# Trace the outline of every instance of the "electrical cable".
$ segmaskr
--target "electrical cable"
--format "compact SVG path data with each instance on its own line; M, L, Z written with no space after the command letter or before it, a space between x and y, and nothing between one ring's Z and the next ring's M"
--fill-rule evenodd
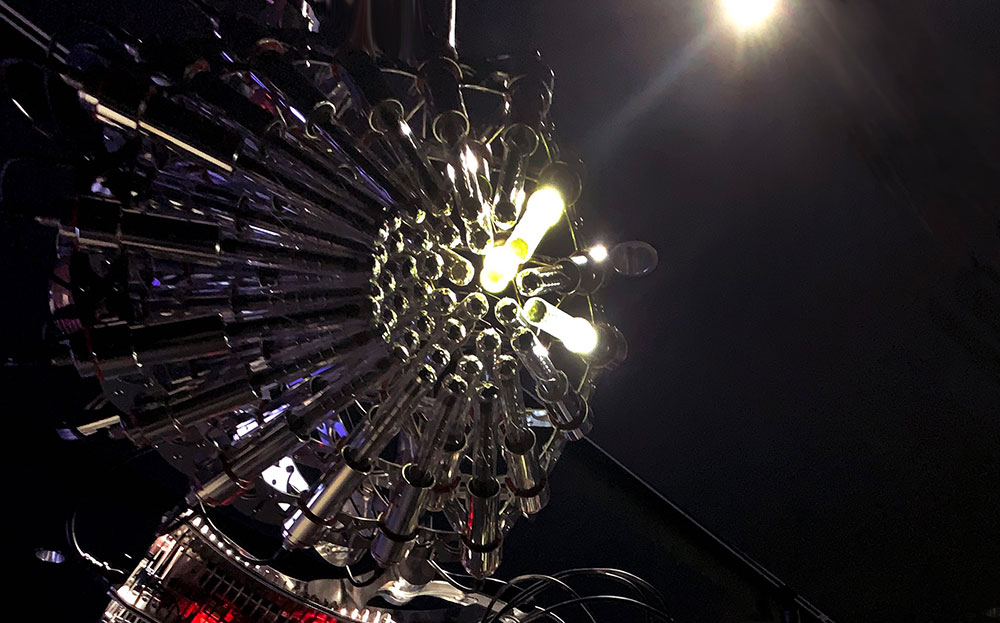
M114 572L123 576L128 576L125 572L119 569L112 567L110 564L95 557L81 547L76 532L76 519L80 506L79 500L75 505L71 514L65 525L66 535L68 543L73 546L77 553L82 559L107 572ZM133 461L146 455L152 452L153 448L144 448L125 459L107 472L117 471L129 464ZM94 480L94 482L104 482L103 478Z
M554 583L563 588L575 598L580 598L579 593L560 579L551 575L537 574L526 574L509 580L507 587L501 588L491 600L480 622L486 623L502 593L508 586L514 586L519 582L526 580L539 580L532 587L525 589L510 601L494 615L493 620L500 621L504 613L512 611L518 603L522 603L540 593ZM584 611L592 623L597 623L590 610L583 606Z
M543 617L548 615L555 610L564 607L591 602L618 602L630 605L639 608L652 615L668 623L675 623L675 620L669 615L661 610L643 602L632 598L613 595L597 595L593 596L577 598L558 603L538 612L534 612L523 619L518 623L529 623Z
M385 569L381 567L372 571L372 577L367 580L357 581L349 565L345 563L344 568L346 569L348 576L348 580L354 587L361 588L366 587L371 585L385 574Z
M647 581L629 572L617 569L592 567L565 570L548 576L539 576L545 578L551 578L556 580L583 575L604 577L627 585L635 589L639 596L646 599L646 591L657 600L665 610L667 606L665 599L661 593ZM492 621L499 621L502 616L521 604L543 592L550 586L552 582L543 580L525 589L498 612L493 615ZM499 597L499 592L482 619L483 623L487 622L494 604Z
M566 570L553 574L554 577L561 578L590 574L603 576L631 586L642 597L646 597L646 590L652 596L656 598L664 609L667 607L666 601L662 593L647 581L636 575L620 569L608 568L588 567L590 568L582 568Z
M113 572L123 576L127 576L125 571L113 567L108 563L98 559L82 549L77 539L75 526L77 511L75 508L66 524L67 539L82 559L107 572Z
M626 585L633 589L643 601L648 601L648 597L647 592L658 600L661 606L665 611L667 607L666 601L662 594L654 587L650 583L635 575L625 571L611 568L587 568L583 569L569 570L555 574L560 577L566 577L583 573L598 575Z
M546 590L553 583L548 578L552 578L558 582L562 582L552 576L547 576L535 575L537 576L526 576L531 577L546 578L536 583L525 589L523 589L521 593L511 600L494 616L493 620L497 621L505 614L514 610L519 605L532 599ZM575 592L573 596L579 596ZM488 610L493 610L491 606Z
M433 560L428 560L429 564L438 571L440 575L444 578L446 582L455 588L466 593L479 592L479 588L474 587L472 588L464 586L459 583L452 578L450 573L442 568L438 563Z
M475 579L474 577L467 574L455 573L448 572L441 567L435 561L431 560L430 565L436 569L449 585L465 593L477 592L481 589L466 587L455 581L453 576L460 576ZM500 593L508 587L519 588L513 584L513 580L506 581L493 578L484 578L484 580L476 580L481 583L488 581L495 582L502 585L499 590ZM490 610L497 604L495 598L490 604L484 616L488 615ZM553 614L550 616L558 623L565 623L561 618Z
M476 578L466 573L462 573L445 570L438 565L433 561L428 561L434 566L443 573L446 573L452 577L460 577L467 578L474 581L480 581ZM505 586L509 585L509 581L491 577L487 577L482 580L484 582L493 582ZM468 591L468 589L464 588L462 590Z

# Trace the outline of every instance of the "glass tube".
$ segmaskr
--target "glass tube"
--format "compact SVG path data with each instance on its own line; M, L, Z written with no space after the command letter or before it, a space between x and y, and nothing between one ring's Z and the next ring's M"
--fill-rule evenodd
M501 139L504 151L493 199L495 219L499 228L506 230L514 226L520 215L521 202L517 199L523 190L528 159L538 145L538 136L531 128L523 124L515 124L506 130Z
M475 340L476 349L476 353L484 368L488 379L492 379L493 371L497 356L499 355L502 343L499 333L494 328L488 328L479 332Z
M567 349L574 353L585 354L592 352L598 345L598 335L592 324L584 318L573 317L540 297L532 297L525 301L522 311L522 318L530 324L560 340Z
M579 271L572 263L565 265L561 264L554 266L545 266L526 269L519 272L515 278L515 285L520 295L532 297L554 292L567 293L574 291L579 282Z
M518 327L524 325L520 317L521 313L521 309L519 304L514 298L506 297L498 300L494 307L494 314L498 322L507 329L508 333Z
M559 371L552 362L547 348L541 343L533 332L526 328L520 328L515 330L510 340L511 346L525 367L538 382L555 381L558 377Z
M469 285L474 277L475 269L472 262L448 248L439 248L440 253L445 262L444 274L449 281L456 286L463 287Z
M389 397L377 410L377 417L370 417L361 425L355 428L348 437L339 462L307 492L308 500L303 508L297 509L284 525L284 547L289 548L306 547L314 544L320 539L325 526L324 522L335 516L366 477L372 466L372 462L397 433L401 424L399 415L418 403L431 390L438 373L432 365L422 364L412 374L404 375L405 383L401 388L398 382L390 386Z
M479 386L477 400L474 427L476 435L473 470L473 479L479 481L496 480L496 429L499 423L497 416L501 410L500 393L495 385L487 382Z
M439 458L438 453L443 447L449 429L454 421L459 417L465 406L465 395L468 391L469 383L457 374L450 374L444 378L434 404L427 416L427 421L418 440L413 462L413 469L423 477L429 478L433 476L432 467Z

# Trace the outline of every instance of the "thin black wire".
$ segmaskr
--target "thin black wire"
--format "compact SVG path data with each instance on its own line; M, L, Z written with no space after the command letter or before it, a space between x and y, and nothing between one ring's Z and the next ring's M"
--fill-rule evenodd
M493 621L500 621L504 614L513 610L517 604L525 602L546 589L552 584L560 586L576 598L580 598L579 594L571 587L560 579L554 576L541 574L527 574L513 578L508 582L508 586L500 589L491 600L480 622L486 623L495 605L503 592L507 587L514 586L519 582L525 580L540 580L531 587L525 589L511 600L493 616ZM585 606L581 606L591 622L596 623L595 617Z
M453 575L476 579L472 576L458 573L453 574L443 569L435 561L431 560L429 562L439 573L449 585L465 593L480 592L481 586L484 581L491 581L502 585L501 591L509 587L518 588L509 581L500 580L495 578L486 578L483 580L477 580L480 584L480 588L472 587L466 587L454 580ZM562 618L554 614L549 615L558 623L565 623ZM490 609L495 605L495 601L491 602Z
M428 560L429 564L438 571L441 576L445 579L445 581L455 588L466 593L478 592L482 589L482 585L471 587L467 587L462 585L452 578L450 572L445 570L436 562L432 560Z
M77 539L75 523L78 510L74 509L69 520L67 521L66 526L67 539L82 559L104 571L116 573L124 577L128 575L125 571L113 567L108 563L95 557L82 549Z
M348 500L353 508L355 512L358 517L363 517L364 515L359 508L352 495ZM372 526L369 536L364 534L359 530L358 533L361 537L369 541L373 540L375 536L376 528L375 526Z
M493 616L492 621L499 621L503 615L514 610L518 604L524 603L543 592L551 583L547 578L553 578L557 582L562 582L553 576L536 575L521 576L521 577L532 578L546 578L545 580L537 582L529 587L525 589L511 600ZM499 599L499 593L491 603L483 617L481 623L486 623L486 617L490 615L494 604ZM516 578L510 582L513 582L519 578ZM579 596L575 592L573 596Z
M665 599L661 593L647 581L629 572L617 569L592 567L565 570L546 577L557 579L586 575L604 577L629 586L635 590L642 599L647 599L646 590L652 596L656 598L665 610L667 606ZM494 621L498 621L501 617L519 604L524 602L543 592L550 586L551 582L541 581L526 589L492 617ZM499 592L483 617L482 622L485 623L495 603L499 597Z
M385 569L381 568L372 571L372 577L367 580L357 581L349 565L345 564L344 566L348 575L348 581L354 586L358 588L366 587L372 584L384 575Z
M642 609L647 613L652 615L668 623L675 623L675 620L665 612L655 607L638 600L627 597L612 595L598 595L586 597L576 598L556 604L538 612L534 612L523 619L518 623L530 623L540 618L548 615L555 610L564 607L591 602L604 602L609 601L618 602Z
M558 577L567 577L584 574L589 575L598 575L626 585L633 589L643 601L648 601L650 595L656 598L663 609L667 609L666 601L662 593L645 580L636 575L626 571L612 568L583 568L567 570L554 574Z
M554 576L559 578L590 574L600 575L627 585L633 588L641 597L645 598L646 594L643 589L658 600L664 609L668 606L662 593L646 580L630 572L618 569L591 567L566 570L553 574Z
M79 556L84 560L105 571L114 572L126 577L127 575L124 571L114 568L110 564L95 557L81 547L76 532L76 518L83 500L78 500L74 506L72 513L65 525L67 540L74 548ZM117 471L139 458L143 457L153 452L154 448L145 448L133 454L113 467L107 472ZM103 478L97 480L94 482L104 482Z
M439 569L453 577L459 577L468 578L474 581L478 581L478 579L468 574L444 570L445 569ZM481 581L488 582L493 582L505 586L509 585L509 581L497 579L499 578L486 577ZM432 561L428 561L434 564L431 566L437 566L437 564Z

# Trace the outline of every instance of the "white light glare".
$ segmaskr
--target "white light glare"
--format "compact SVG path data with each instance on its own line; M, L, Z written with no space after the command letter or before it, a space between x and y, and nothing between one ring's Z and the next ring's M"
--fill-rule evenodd
M123 585L116 591L120 598L128 604L134 606L139 595L134 591L127 585Z
M750 29L760 25L772 14L777 4L777 0L723 0L724 7L729 17L739 29Z
M595 245L588 250L588 253L591 259L596 262L602 262L607 259L608 255L608 249L603 245Z
M482 270L480 274L480 282L484 290L494 294L502 292L507 286L517 273L520 263L518 256L509 245L500 245L488 249L484 257Z

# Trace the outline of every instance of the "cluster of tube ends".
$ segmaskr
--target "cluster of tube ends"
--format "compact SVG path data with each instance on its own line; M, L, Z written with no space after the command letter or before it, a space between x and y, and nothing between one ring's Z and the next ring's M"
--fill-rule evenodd
M334 564L352 565L368 554L415 585L428 580L429 561L458 561L477 579L492 575L500 564L502 541L518 517L539 512L549 499L548 476L565 443L587 436L595 419L588 402L598 378L624 360L623 334L602 319L593 295L613 275L604 247L584 245L576 203L582 192L578 166L560 161L548 114L554 77L538 57L463 65L447 44L414 63L387 62L354 38L334 45L307 32L272 32L240 20L214 22L211 36L179 46L107 38L81 47L56 45L46 62L12 61L3 67L7 93L33 126L64 141L67 157L59 161L24 159L7 163L3 178L3 205L56 228L59 259L50 290L55 324L79 373L97 377L121 418L108 422L138 444L156 447L192 476L191 504L236 505L252 514L279 516L286 548L313 548ZM281 462L303 478L299 488L266 476ZM41 176L50 181L45 189L18 183Z

